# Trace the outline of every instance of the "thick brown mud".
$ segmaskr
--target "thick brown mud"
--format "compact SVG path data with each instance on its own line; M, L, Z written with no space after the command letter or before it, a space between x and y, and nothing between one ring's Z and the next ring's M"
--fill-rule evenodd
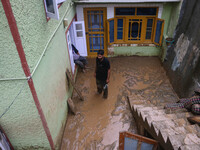
M89 59L89 69L84 73L79 72L77 78L76 84L79 88L86 100L81 102L76 92L75 91L72 98L76 105L78 112L76 115L69 114L68 117L61 148L63 150L112 150L118 149L119 132L124 131L128 131L133 133L137 133L136 125L127 103L126 97L129 96L131 101L144 101L145 104L151 103L155 105L160 105L166 103L177 101L177 97L174 92L166 75L164 70L161 65L159 59L156 57L122 57L118 58L109 58L111 65L111 76L108 88L109 90L109 94L107 99L103 99L101 95L96 94L96 87L95 78L93 77L95 64L95 59Z

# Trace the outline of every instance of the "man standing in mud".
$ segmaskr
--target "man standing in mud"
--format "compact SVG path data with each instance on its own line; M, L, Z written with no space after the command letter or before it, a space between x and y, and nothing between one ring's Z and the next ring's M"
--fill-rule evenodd
M110 75L110 64L107 58L104 57L104 52L103 50L99 50L97 54L96 61L96 65L94 75L96 78L97 90L98 94L101 94L103 90L104 91L103 96L103 98L107 98L108 96L108 88L107 84L109 83Z

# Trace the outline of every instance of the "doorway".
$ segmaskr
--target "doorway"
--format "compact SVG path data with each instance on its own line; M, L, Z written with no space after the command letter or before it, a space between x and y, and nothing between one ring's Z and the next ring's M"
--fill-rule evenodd
M106 8L86 8L84 9L85 27L86 31L87 47L88 56L90 57L94 57L96 56L99 49L105 50L104 51L106 56L107 56L106 31Z

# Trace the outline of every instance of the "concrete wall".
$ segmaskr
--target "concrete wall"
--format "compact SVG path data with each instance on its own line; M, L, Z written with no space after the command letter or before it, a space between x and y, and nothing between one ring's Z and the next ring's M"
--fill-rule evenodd
M25 1L20 1L10 0L12 8L17 24L28 64L31 71L33 80L39 100L41 105L56 148L57 148L58 150L67 116L68 107L67 109L67 99L72 95L72 87L67 84L65 73L66 68L71 69L66 41L65 32L67 28L63 26L63 18L68 18L69 24L75 15L75 9L71 4L71 0L64 2L59 9L60 19L58 20L50 19L47 23L43 1L33 1L29 0ZM43 126L26 80L10 80L8 81L0 81L0 92L1 96L0 101L0 115L20 91L21 91L15 102L7 113L0 119L0 123L8 135L15 149L51 149L46 135L44 131ZM0 67L0 79L11 78L25 77L22 69L20 60L6 19L2 5L0 4L0 18L4 20L0 22L0 50L1 56L0 63L2 67ZM44 55L41 54L45 51Z
M200 54L200 41L199 36L200 32L199 28L200 24L199 16L200 18L200 1L196 0L192 1L186 0L184 0L183 3L178 24L176 28L175 35L175 42L167 51L166 60L164 64L167 70L173 86L175 90L178 94L180 97L184 97L191 96L193 90L198 89L200 89L200 70L199 72L200 60L199 58Z

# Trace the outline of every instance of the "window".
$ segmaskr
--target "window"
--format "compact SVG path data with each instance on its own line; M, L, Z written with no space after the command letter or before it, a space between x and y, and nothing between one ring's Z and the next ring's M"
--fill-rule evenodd
M65 1L66 0L44 0L44 3L47 17L52 18L59 20L59 16L58 5L59 4Z
M128 15L135 15L135 8L117 8L115 9L115 13L117 16Z
M114 19L109 19L108 22L108 26L109 32L108 36L109 34L108 38L108 42L109 44L114 42Z
M110 27L113 26L111 20L107 21L109 25L108 31L109 29L109 36L108 36L110 43L121 43L155 43L156 45L160 45L162 40L162 35L164 23L164 20L159 19L157 18L158 8L154 7L150 8L140 7L129 8L129 7L121 8L115 8L115 16L112 20L114 20L114 29ZM114 38L114 42L112 36L114 31Z

